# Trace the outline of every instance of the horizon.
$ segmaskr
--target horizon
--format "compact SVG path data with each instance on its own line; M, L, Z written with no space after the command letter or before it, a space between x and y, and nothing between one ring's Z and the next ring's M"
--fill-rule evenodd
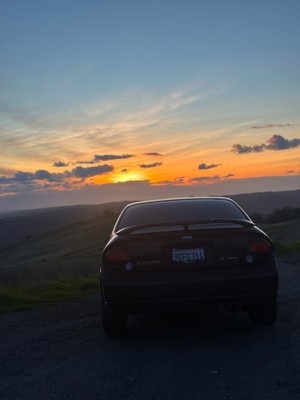
M141 1L128 4L118 0L112 4L89 0L55 0L50 3L44 3L3 0L0 5L0 29L2 40L0 127L1 160L0 165L0 212L83 204L98 204L112 201L186 196L227 195L300 189L299 125L300 81L300 28L298 19L300 4L290 0L285 2L265 0L246 3L235 1L223 3L194 1L152 2Z
M195 194L185 195L184 194L171 196L142 196L139 198L121 197L123 198L115 197L109 198L102 201L78 202L74 201L68 202L63 201L60 203L47 202L45 197L42 201L36 203L35 206L31 207L27 204L27 207L23 208L20 202L13 202L8 208L0 209L0 216L4 216L7 214L12 214L21 212L26 212L68 207L95 206L117 203L126 203L135 202L156 200L161 199L170 199L196 197L223 197L232 198L242 196L246 196L270 194L274 194L292 192L296 192L300 190L300 189L291 189L279 191L265 191L255 192L257 191L249 192L242 192L227 194L204 194L200 195Z

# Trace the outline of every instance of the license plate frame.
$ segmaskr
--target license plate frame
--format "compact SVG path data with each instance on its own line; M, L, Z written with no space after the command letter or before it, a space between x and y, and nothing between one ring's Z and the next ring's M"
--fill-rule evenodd
M205 254L204 247L198 247L196 248L187 248L181 249L173 248L171 254L172 258L172 262L179 265L183 264L185 265L189 265L198 263L205 262Z

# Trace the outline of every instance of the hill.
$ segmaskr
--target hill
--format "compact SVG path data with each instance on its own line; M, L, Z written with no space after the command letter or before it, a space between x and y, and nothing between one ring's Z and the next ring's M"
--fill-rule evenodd
M104 210L102 214L86 221L76 223L36 236L29 237L25 240L19 243L0 249L0 285L14 284L22 282L23 284L48 281L64 278L80 276L94 276L99 273L100 261L100 255L104 245L105 237L110 234L111 230L116 218L116 214ZM286 243L295 242L300 242L300 220L293 220L275 224L261 225L260 227L269 234L273 241Z
M108 213L103 213L100 217L96 217L87 221L74 224L43 234L39 236L31 237L24 241L0 250L0 264L1 284L21 282L26 283L38 282L42 280L51 280L63 277L76 276L87 276L99 273L101 251L104 245L105 238L111 231L115 219L113 215Z
M98 217L104 213L112 213L115 217L128 202L125 201L121 202L115 202L96 205L86 205L70 206L11 212L0 215L0 248L20 242L69 225L91 220ZM248 214L259 213L268 214L279 208L288 207L299 207L300 199L300 189L294 191L274 192L270 192L243 194L228 196L234 200L243 207Z
M113 203L94 205L81 205L31 210L11 212L4 215L0 216L0 248L20 242L42 234L80 222L87 221L98 217L105 213L117 215L127 203L125 202L115 202Z
M249 214L257 213L268 214L272 213L274 210L286 207L297 208L300 204L300 190L296 190L292 191L270 192L261 192L257 193L243 194L228 196L234 200Z

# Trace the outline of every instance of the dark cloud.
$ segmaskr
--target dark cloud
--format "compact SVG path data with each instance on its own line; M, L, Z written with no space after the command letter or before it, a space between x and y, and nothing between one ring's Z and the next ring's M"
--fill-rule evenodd
M53 166L56 167L66 167L70 164L68 163L63 162L59 161L56 161L58 162L54 162Z
M106 165L105 163L105 165L83 168L85 167L76 167L76 168L72 170L72 175L76 176L78 178L85 178L103 174L113 171L114 167L110 165Z
M287 123L285 124L266 124L254 126L251 127L251 129L263 129L272 128L276 128L289 127L294 125Z
M27 172L17 171L14 177L14 181L19 182L25 182L32 181L36 178L34 178L35 174Z
M128 172L128 170L129 169L125 168L120 171L124 173Z
M96 162L92 161L77 161L72 164L81 164L79 165L86 164L93 164Z
M148 164L140 164L139 166L142 168L152 168L157 167L162 165L162 162L154 162L156 163Z
M19 184L25 186L36 185L36 181L40 186L42 180L45 187L45 182L52 183L59 183L63 186L68 184L67 179L73 177L82 179L102 174L113 171L114 167L109 165L102 165L100 166L90 167L86 168L82 167L77 167L71 171L65 171L62 173L51 173L46 170L37 170L35 173L18 171L11 177L0 177L0 184L6 185L10 185Z
M151 184L156 185L177 185L184 184L185 182L185 177L183 176L181 177L176 178L173 180L166 180L153 183Z
M151 156L161 156L163 155L157 152L147 152L149 153L144 153L144 155Z
M253 152L260 152L264 150L265 150L265 144L260 145L248 146L243 145L239 144L234 144L231 151L237 154L245 154Z
M224 176L217 175L213 176L196 177L189 179L190 184L191 183L201 183L205 184L216 183L222 181L224 181L234 176L235 175L230 173Z
M222 164L212 164L208 165L204 163L200 163L202 164L199 164L198 169L203 170L205 170L215 168L221 165Z
M234 144L231 151L237 154L255 153L260 152L267 150L284 150L294 148L300 145L300 139L297 139L299 138L289 140L280 135L273 135L271 138L264 143L259 145L249 146L247 146L239 144Z
M194 183L192 182L204 183L215 182L220 180L220 176L218 175L210 177L209 176L201 177L196 177L189 179L189 182Z
M105 161L121 159L126 159L134 157L134 155L130 154L115 155L111 154L107 154L103 155L94 155L93 163L94 162Z
M267 142L266 149L269 150L283 150L287 149L294 148L300 145L300 139L297 138L289 140L279 135L273 135Z

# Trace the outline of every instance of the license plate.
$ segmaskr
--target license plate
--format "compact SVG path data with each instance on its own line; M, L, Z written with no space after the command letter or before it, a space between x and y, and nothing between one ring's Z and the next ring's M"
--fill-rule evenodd
M198 248L192 249L172 249L172 256L173 262L177 263L188 264L194 263L205 260L205 255L203 246Z

